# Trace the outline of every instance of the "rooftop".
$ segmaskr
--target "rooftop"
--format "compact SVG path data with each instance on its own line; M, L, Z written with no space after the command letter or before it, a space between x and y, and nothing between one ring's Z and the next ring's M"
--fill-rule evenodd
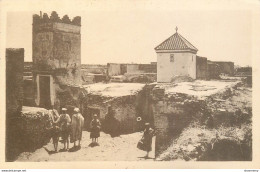
M164 41L154 49L157 51L160 50L183 50L194 51L195 53L199 50L194 46L182 36L177 32L177 26L176 29L176 33L174 34Z
M195 96L199 98L204 98L215 94L224 92L226 89L231 88L238 84L238 83L242 81L227 81L213 80L207 81L201 80L197 80L193 82L183 82L175 84L158 84L157 87L164 88L165 88L165 93L168 94L181 93Z
M89 93L99 95L106 97L118 97L122 96L133 95L142 90L142 89L145 85L146 84L134 83L110 83L106 84L102 83L94 83L96 84L84 85L84 87L88 92Z

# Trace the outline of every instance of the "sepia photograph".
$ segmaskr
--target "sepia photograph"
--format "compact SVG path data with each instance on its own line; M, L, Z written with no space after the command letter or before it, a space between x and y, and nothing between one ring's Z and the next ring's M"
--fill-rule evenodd
M253 144L257 136L253 137L253 119L254 114L252 110L253 104L252 94L254 85L253 50L253 28L255 24L252 11L245 9L228 10L223 8L214 10L202 9L175 9L160 10L159 6L167 7L172 1L154 2L155 1L124 1L125 5L111 7L103 1L104 8L100 8L101 2L95 1L75 3L83 7L78 10L60 9L58 3L50 8L46 6L28 10L17 10L7 11L5 17L5 57L1 59L5 61L5 137L4 142L5 162L77 162L100 161L137 161L153 163L158 162L233 162L252 162L255 151Z

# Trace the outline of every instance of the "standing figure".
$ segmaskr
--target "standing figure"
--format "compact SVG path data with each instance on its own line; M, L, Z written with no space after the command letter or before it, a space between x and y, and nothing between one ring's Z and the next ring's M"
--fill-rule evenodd
M101 124L97 116L97 114L94 114L93 119L90 124L91 131L90 136L91 140L92 138L92 143L96 142L97 144L98 142L98 137L100 137L100 134Z
M53 123L52 129L51 134L52 132L52 138L55 151L56 153L58 149L58 143L60 135L60 128L58 124L57 123ZM57 120L59 117L60 116L57 110L56 110L53 106L52 111L53 122Z
M154 135L154 130L151 128L149 123L145 123L145 127L143 136L141 140L141 141L143 145L139 148L142 150L147 152L147 155L144 157L147 158L149 157L149 153L152 149L152 139Z
M80 146L80 142L82 138L82 132L84 124L84 118L80 112L79 108L75 108L74 111L75 112L72 117L71 132L70 142L73 143L74 143L74 147L76 147L76 142L77 140L79 141L78 144L79 148Z
M64 151L69 149L69 141L70 127L71 119L69 115L67 114L67 110L66 108L62 108L62 113L58 119L53 123L58 123L60 124L61 132L61 136L64 142L64 149L63 149ZM67 144L67 148L66 150L66 146Z
M51 110L49 110L49 112L51 116L52 122L50 128L48 127L47 129L51 132L49 132L53 142L54 147L54 151L57 152L58 147L58 143L60 135L60 128L58 124L57 123L53 123L59 118L59 112L58 114L57 110L53 109L55 108L53 106Z

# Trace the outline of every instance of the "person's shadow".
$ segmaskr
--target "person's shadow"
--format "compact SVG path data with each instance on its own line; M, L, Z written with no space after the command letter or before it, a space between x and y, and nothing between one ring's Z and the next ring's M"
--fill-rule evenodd
M70 148L68 152L75 152L81 149L81 146L75 146L71 148Z
M89 148L90 147L100 146L99 143L95 142L93 142L89 144Z
M57 153L56 151L50 150L49 150L45 147L43 147L49 155Z

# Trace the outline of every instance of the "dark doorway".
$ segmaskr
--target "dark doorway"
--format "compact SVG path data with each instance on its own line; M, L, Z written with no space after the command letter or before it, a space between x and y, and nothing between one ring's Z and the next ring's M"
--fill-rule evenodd
M51 108L51 104L50 91L50 76L39 76L39 81L40 97L40 107L47 108L47 109Z

